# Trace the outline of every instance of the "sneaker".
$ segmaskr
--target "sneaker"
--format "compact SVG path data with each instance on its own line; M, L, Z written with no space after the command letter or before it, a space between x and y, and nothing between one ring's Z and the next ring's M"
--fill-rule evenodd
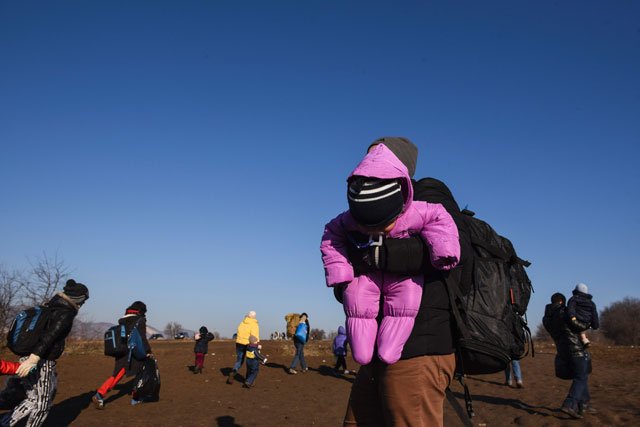
M262 363L264 365L266 365L268 359L266 358L265 358Z
M137 400L132 398L131 401L131 406L134 406L139 404L142 403L142 400Z
M248 389L252 388L252 384L245 382L242 387Z
M102 396L98 393L97 393L92 397L92 401L97 409L104 409L104 400Z
M578 419L582 419L583 417L582 415L575 411L572 407L568 406L563 406L559 409L563 412L569 415L573 418Z
M234 377L236 373L236 371L231 371L228 376L226 382L228 384L232 384L234 380Z
M505 381L504 385L510 387L512 387L512 381Z
M304 368L300 371L304 373L308 371L308 368Z
M288 373L293 375L298 373L297 371L291 368L288 371Z
M579 405L578 414L582 415L589 414L598 414L598 411L589 404L582 404L584 405Z
M343 375L349 375L350 371L346 369L345 369L343 373L345 374Z
M521 381L517 381L516 384L517 388L524 388L523 382Z

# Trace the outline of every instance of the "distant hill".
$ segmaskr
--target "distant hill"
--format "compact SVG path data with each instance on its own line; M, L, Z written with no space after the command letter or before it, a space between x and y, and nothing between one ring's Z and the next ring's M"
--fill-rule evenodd
M74 322L74 327L72 332L72 336L79 339L102 339L105 332L111 327L115 325L115 323L103 322L88 322L77 319ZM165 334L160 330L147 324L146 333L147 338L154 334ZM185 330L183 331L188 332L191 338L193 335L193 331ZM164 337L167 338L174 338L172 337Z
M146 332L147 338L155 334L160 334L164 335L164 332L160 330L149 325L147 325L146 330ZM165 338L167 338L166 336Z

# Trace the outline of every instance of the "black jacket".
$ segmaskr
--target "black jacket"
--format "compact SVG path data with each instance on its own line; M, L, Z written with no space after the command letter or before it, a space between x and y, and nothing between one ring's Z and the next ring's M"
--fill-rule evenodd
M32 353L38 355L41 359L50 360L57 360L62 354L65 347L65 340L72 328L74 319L78 311L77 306L73 303L60 295L55 295L46 305L50 311L49 319L46 328L42 334Z
M208 353L208 342L214 339L214 335L210 332L206 331L203 333L201 329L200 334L200 339L196 340L194 348L194 353L201 353L205 354Z
M567 314L569 318L576 317L579 321L588 325L594 330L599 328L599 318L595 303L592 300L592 295L580 292L581 291L573 290L573 297L568 300L567 307Z
M587 325L575 319L573 320L568 318L564 304L547 304L545 308L545 314L543 318L543 325L555 342L557 352L559 356L566 360L572 357L583 357L586 353L584 347L580 339L579 333L589 328Z
M151 353L151 348L146 336L146 317L143 315L126 315L118 320L118 324L125 325L125 329L128 336L136 325L137 323L137 328L142 338L146 354ZM128 354L115 359L114 376L123 368L125 369L127 376L136 375L143 365L143 361L136 360L133 356L129 359Z

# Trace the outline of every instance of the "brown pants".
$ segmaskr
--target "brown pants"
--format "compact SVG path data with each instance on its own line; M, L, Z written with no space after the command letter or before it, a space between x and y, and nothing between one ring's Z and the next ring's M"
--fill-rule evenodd
M392 365L385 365L380 362L373 362L369 365L361 367L352 388L346 415L344 421L344 426L381 426L392 427L443 426L443 406L446 389L452 380L455 367L455 354L447 355L422 356L406 360L401 360Z

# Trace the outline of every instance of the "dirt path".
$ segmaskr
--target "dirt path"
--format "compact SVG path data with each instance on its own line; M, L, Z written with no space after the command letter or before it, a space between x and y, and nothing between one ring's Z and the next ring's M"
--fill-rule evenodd
M203 375L193 375L187 367L193 363L193 342L157 341L152 344L161 370L162 382L161 401L130 407L126 386L108 395L105 411L96 410L90 404L90 399L95 390L112 371L112 360L100 354L100 343L93 343L74 350L59 361L59 389L55 404L46 425L52 427L69 425L86 426L261 426L340 426L353 377L337 378L331 375L332 360L328 342L310 343L307 350L310 372L293 376L285 373L293 354L293 345L288 342L264 342L264 352L270 355L268 366L262 366L254 388L249 390L241 387L241 381L227 386L225 375L235 359L233 342L212 342ZM640 393L637 388L640 377L640 350L636 348L594 348L594 372L590 380L593 404L600 412L579 422L571 420L557 410L571 383L553 378L553 348L539 348L535 359L527 358L522 363L525 389L516 389L503 386L504 378L501 374L469 378L476 414L474 425L499 426L511 424L529 426L592 425L640 425ZM449 405L445 403L445 426L461 425ZM462 404L462 388L456 384L452 387Z

